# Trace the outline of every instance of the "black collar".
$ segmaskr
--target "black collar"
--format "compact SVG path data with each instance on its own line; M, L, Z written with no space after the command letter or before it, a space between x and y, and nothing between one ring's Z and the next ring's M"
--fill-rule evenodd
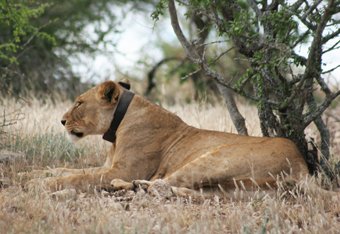
M124 89L123 94L122 94L115 112L110 127L107 132L103 135L103 139L110 142L114 143L116 139L116 132L121 122L124 117L126 112L133 97L135 93L131 91Z

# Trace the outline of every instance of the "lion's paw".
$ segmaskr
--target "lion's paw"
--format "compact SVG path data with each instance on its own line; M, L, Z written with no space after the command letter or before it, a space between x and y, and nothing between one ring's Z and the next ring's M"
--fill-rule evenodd
M135 188L134 184L130 182L126 182L120 179L115 179L111 181L110 184L112 186L114 191L125 189L126 190L131 190Z
M133 183L136 188L140 188L144 190L147 190L151 185L153 182L145 180L134 180Z

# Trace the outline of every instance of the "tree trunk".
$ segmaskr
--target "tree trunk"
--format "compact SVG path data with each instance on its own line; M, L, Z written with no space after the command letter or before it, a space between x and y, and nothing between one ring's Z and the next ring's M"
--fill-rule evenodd
M332 174L330 171L328 165L327 167L327 162L329 158L330 135L328 129L323 120L321 115L318 115L314 121L314 122L320 134L321 140L321 152L322 156L320 158L320 165L324 172L331 178L332 178ZM306 100L308 105L310 109L316 108L317 104L312 93L313 92L308 92ZM313 79L309 79L306 81L306 85L305 85L307 89L312 90L313 86Z
M233 96L232 91L226 87L221 85L215 81L209 84L209 81L205 83L208 84L213 91L213 85L214 83L217 87L220 93L223 97L225 101L230 115L234 125L236 128L239 134L244 135L248 135L247 129L245 123L245 119L240 113L237 106ZM202 45L205 41L208 35L209 31L207 27L207 23L205 22L194 12L191 18L200 32L199 35L199 45ZM194 75L194 82L202 82L202 78L204 74L200 72L195 74ZM201 46L197 48L197 50L201 56L203 56L205 47ZM206 81L209 78L205 78Z
M244 135L248 135L247 129L245 124L245 120L238 110L237 106L232 94L232 91L226 87L219 84L220 83L215 82L221 94L224 98L225 99L228 110L234 125L236 128L239 134Z

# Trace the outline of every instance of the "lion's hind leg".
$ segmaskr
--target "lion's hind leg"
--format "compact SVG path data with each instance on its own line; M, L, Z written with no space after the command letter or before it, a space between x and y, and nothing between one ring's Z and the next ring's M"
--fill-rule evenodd
M185 194L190 195L198 195L203 194L203 196L210 195L218 195L226 197L235 197L235 191L239 190L240 192L239 196L243 198L252 196L260 192L269 191L274 191L275 183L275 179L268 173L271 169L271 162L265 162L268 164L262 164L259 155L254 152L241 152L242 147L231 145L223 145L212 150L198 158L184 165L179 169L163 179L173 187L175 186L174 193L178 192L179 195ZM236 153L237 157L229 157L229 155L235 155Z

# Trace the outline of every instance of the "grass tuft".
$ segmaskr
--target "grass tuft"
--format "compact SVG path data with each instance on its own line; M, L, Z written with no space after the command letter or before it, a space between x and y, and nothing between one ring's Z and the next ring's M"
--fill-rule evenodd
M9 150L22 152L26 155L26 159L29 163L33 164L37 163L46 165L49 164L58 165L67 162L73 164L77 163L79 158L89 149L86 145L76 145L68 139L66 133L55 132L52 127L49 132L40 133L32 135L28 135L22 138L17 137L15 141L10 143L7 148Z

